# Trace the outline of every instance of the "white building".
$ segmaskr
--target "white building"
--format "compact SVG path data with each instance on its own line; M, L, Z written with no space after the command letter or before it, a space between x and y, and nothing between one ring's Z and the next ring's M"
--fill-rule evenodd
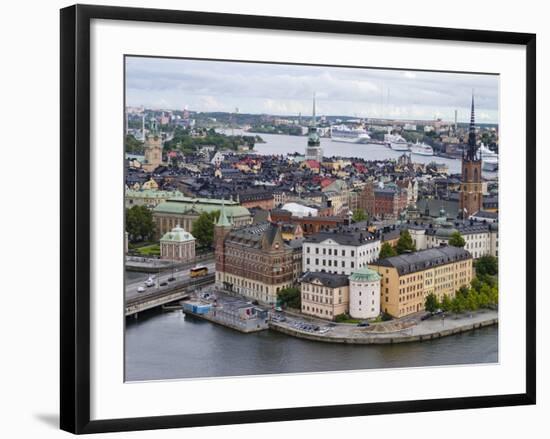
M353 272L349 277L349 313L352 318L365 319L374 318L378 316L380 312L380 275L375 271L367 267L365 267Z
M220 167L225 158L224 154L221 151L217 151L211 160L211 164L217 167Z
M336 229L332 231L322 232L307 237L303 245L303 272L323 272L348 275L360 268L364 267L369 263L377 259L380 251L380 240L372 234L366 231L344 231Z
M306 217L311 216L316 217L318 214L318 209L310 207L294 202L283 204L282 209L291 212L293 217Z
M195 238L189 233L182 228L178 224L175 228L163 235L160 241L161 258L166 259L185 262L190 262L195 260Z
M442 244L448 245L449 239L455 232L459 232L465 241L464 249L470 252L474 259L488 255L498 257L498 223L489 223L477 221L458 221L454 223L447 222L431 227L427 225L409 225L407 226L417 250L421 250L438 247Z

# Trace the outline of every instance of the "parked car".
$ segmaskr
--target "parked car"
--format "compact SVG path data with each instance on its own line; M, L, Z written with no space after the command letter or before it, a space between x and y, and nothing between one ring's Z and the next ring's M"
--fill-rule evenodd
M170 277L169 279L168 277L168 282L172 282L176 280L176 278L174 277Z
M432 315L431 313L426 313L428 314L424 314L421 318L422 321L429 319Z
M360 322L356 325L359 327L367 327L371 325L368 322L364 321Z
M141 286L139 288L138 286L137 292L140 293L144 292L145 290L145 288Z
M169 284L165 281L161 283L160 282L160 286L166 286Z

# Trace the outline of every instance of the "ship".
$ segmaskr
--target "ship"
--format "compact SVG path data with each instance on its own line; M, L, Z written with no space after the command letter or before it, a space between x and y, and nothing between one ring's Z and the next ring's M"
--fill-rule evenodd
M386 143L392 150L397 151L409 151L409 147L407 142L403 137L399 135L389 134L385 134L384 139Z
M498 170L498 154L491 150L482 143L481 143L480 147L480 151L482 162L482 169L485 171L493 172Z
M335 125L331 127L331 135L332 141L336 142L357 143L368 143L371 138L367 131L361 127L351 128L345 125Z
M425 156L433 156L434 152L432 147L424 143L420 143L416 142L416 143L411 145L410 148L411 153L413 154Z

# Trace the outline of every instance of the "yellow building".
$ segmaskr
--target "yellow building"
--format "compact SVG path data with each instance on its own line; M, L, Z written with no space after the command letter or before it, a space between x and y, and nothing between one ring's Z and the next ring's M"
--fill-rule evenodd
M425 299L430 293L434 293L441 302L445 294L453 299L457 290L462 286L469 286L473 275L472 257L469 252L461 248L449 246L443 246L379 260L369 266L381 276L381 309L388 314L398 318L424 310Z
M334 320L336 316L349 312L349 281L347 275L333 274L322 272L308 272L301 278L301 295L302 313L308 315L329 320Z

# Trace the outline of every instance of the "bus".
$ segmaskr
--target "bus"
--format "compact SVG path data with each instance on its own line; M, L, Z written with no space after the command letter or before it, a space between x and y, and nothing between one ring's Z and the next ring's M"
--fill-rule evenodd
M208 268L205 266L197 266L195 267L190 269L190 277L194 278L195 277L205 276L208 272Z

